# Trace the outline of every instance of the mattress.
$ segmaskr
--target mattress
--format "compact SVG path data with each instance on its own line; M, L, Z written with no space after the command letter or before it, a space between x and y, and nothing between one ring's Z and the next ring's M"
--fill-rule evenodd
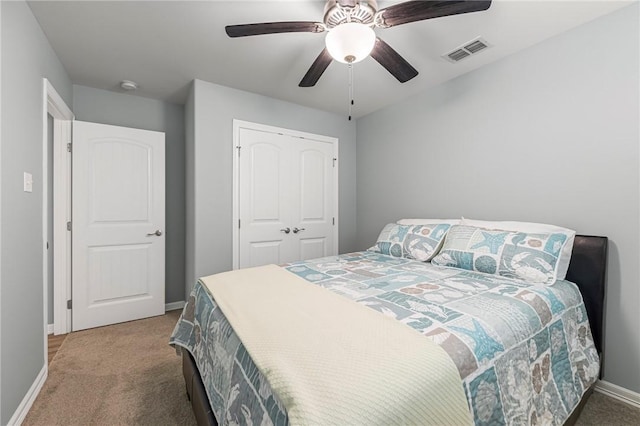
M436 342L449 354L457 367L475 424L562 424L578 404L582 396L598 377L599 362L581 296L576 285L567 281L558 281L552 286L534 286L506 278L450 268L437 267L430 264L368 252L359 252L283 265L289 271L311 282L398 320ZM170 340L171 345L184 347L192 354L200 371L213 410L219 424L288 424L287 413L217 305L203 286L197 283Z

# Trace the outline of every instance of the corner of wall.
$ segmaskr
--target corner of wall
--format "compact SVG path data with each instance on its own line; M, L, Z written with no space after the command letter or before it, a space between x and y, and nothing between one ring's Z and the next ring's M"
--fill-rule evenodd
M195 220L196 203L195 194L196 179L195 178L196 169L195 158L195 115L197 84L199 80L194 80L190 86L184 110L185 118L185 220L185 299L187 301L196 278L195 265L195 258L196 238L195 231L196 227Z
M0 50L0 202L2 199L2 145L2 134L1 129L3 128L2 124L2 104L1 100L2 86L2 55ZM2 377L1 373L2 363L2 326L1 315L0 317L0 422L2 418ZM0 228L0 300L2 300L2 242L1 225ZM0 47L2 44L2 6L3 2L0 1ZM1 208L0 211L0 224L2 223L1 216Z

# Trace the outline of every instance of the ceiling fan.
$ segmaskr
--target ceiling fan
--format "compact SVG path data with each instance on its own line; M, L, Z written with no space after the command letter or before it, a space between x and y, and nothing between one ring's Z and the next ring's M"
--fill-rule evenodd
M225 27L227 35L232 38L268 34L302 32L318 33L327 32L326 46L313 63L299 84L300 87L313 87L333 60L349 64L357 63L370 55L374 59L403 84L418 75L418 71L392 48L375 34L373 28L387 28L418 21L485 10L491 6L491 0L479 0L457 1L452 0L432 1L407 1L378 10L376 0L326 0L323 22L299 21L230 25Z

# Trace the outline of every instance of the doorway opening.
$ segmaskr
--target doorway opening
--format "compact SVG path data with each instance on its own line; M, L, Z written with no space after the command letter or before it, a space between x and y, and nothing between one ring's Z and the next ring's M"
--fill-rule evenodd
M70 268L71 252L71 242L67 224L71 217L71 159L67 144L71 141L71 127L74 114L46 77L43 81L43 232L43 286L44 336L45 344L44 357L46 363L47 355L47 336L50 331L55 334L67 334L71 327L70 311L66 307L67 296L71 290L71 272ZM53 325L50 330L49 313L52 309Z

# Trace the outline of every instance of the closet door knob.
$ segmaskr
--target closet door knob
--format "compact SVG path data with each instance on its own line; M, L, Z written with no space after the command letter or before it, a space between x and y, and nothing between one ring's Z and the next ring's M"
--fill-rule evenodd
M301 232L305 230L305 228L300 228L294 227L293 229L293 233L296 234L299 232Z
M147 236L160 236L162 235L162 231L160 230L156 230L156 231L151 233L147 233Z
M291 230L288 226L287 228L281 229L280 230L280 231L286 233L284 234L289 234ZM294 232L296 232L295 230Z

